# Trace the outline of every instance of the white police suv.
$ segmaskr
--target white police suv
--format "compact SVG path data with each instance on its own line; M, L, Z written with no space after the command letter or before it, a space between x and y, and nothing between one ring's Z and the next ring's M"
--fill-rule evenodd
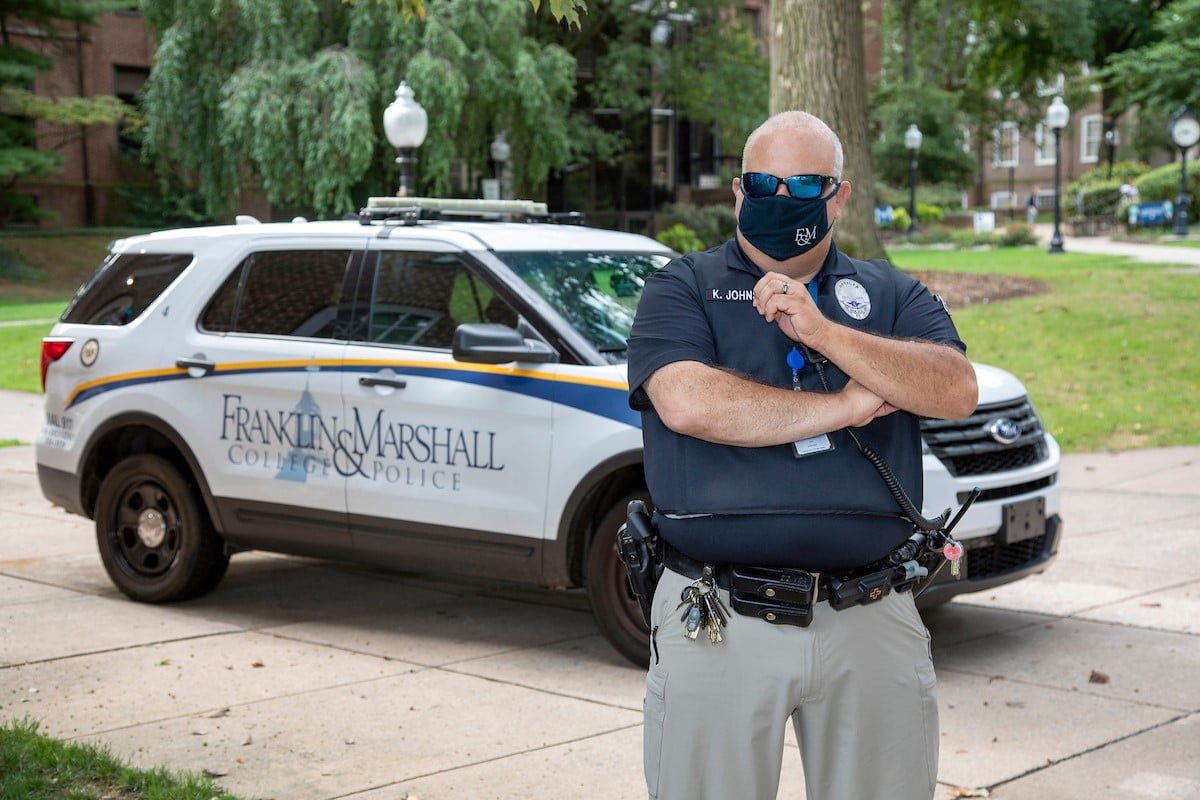
M629 659L645 663L647 631L614 549L615 535L630 499L645 498L639 417L626 404L625 344L643 281L674 254L650 238L551 220L541 203L380 198L351 221L252 224L173 230L118 241L42 344L46 420L37 442L38 475L45 496L69 511L95 519L99 555L114 584L132 599L158 603L201 595L218 585L234 552L257 549L437 573L486 576L564 587L586 586L600 630ZM930 603L1044 570L1056 552L1059 533L1058 451L1013 375L978 365L981 404L968 420L925 422L925 514L956 506L977 485L984 493L955 531L967 548L963 580L936 584L924 595Z

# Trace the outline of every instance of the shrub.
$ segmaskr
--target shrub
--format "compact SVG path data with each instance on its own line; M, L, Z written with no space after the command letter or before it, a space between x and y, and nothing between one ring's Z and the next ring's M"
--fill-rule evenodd
M1013 222L1008 225L999 237L998 246L1003 247L1014 247L1038 244L1036 233L1031 227L1023 223Z
M916 210L919 224L925 225L929 225L940 222L944 219L944 214L943 209L939 206L918 202Z
M1147 172L1150 168L1143 162L1135 161L1114 162L1110 177L1107 164L1095 167L1085 172L1069 185L1067 190L1070 195L1086 187L1102 184L1108 184L1114 181L1119 187L1127 179L1136 179Z
M687 203L670 203L664 205L656 214L657 224L666 231L676 225L683 225L691 230L702 243L702 247L695 249L703 249L720 244L733 236L736 230L736 220L731 206L726 204L699 206Z
M1175 201L1179 192L1180 166L1178 161L1149 171L1134 182L1139 192L1139 201L1144 202L1152 202L1168 200ZM1188 193L1192 200L1189 204L1188 213L1189 221L1196 221L1198 216L1200 193L1200 162L1190 159L1187 164L1186 181Z
M1094 217L1115 215L1121 201L1120 188L1124 180L1113 179L1087 184L1070 191L1064 201L1073 216Z
M655 239L680 253L687 253L705 249L705 245L694 231L681 223L677 223L658 233Z
M893 220L889 227L894 230L903 232L907 230L910 224L910 217L907 208L900 206L893 206Z

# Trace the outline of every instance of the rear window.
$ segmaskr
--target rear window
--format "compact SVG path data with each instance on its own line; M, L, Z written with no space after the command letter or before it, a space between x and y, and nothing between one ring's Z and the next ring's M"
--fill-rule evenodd
M306 250L302 251L267 251L251 255L226 279L201 317L201 327L206 331L218 333L242 333L317 338L344 338L344 325L339 323L340 298L352 251L339 250Z
M99 268L80 288L61 317L63 322L99 325L123 326L137 319L179 275L192 261L192 254L137 253L133 254L110 255Z

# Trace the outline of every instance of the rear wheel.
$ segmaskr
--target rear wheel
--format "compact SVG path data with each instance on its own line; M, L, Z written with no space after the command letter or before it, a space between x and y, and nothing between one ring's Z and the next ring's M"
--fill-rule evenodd
M616 532L625 521L628 503L638 498L649 504L649 494L643 490L626 494L610 507L601 519L588 551L586 565L586 583L593 614L603 635L619 652L636 665L646 667L649 662L649 630L644 621L639 603L630 586L625 566L618 556L616 546Z
M145 602L160 603L187 599L210 591L223 578L229 559L193 488L170 462L156 455L140 454L121 460L103 480L96 503L95 520L98 548L105 568L116 587L133 599Z

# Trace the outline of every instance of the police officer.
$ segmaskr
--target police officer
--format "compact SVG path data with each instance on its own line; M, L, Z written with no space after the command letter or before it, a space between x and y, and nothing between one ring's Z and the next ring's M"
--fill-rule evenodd
M665 550L663 575L653 598L643 759L650 798L776 798L786 721L791 719L800 745L810 800L928 800L935 790L939 733L929 638L909 592L887 592L876 602L835 611L825 599L829 578L881 561L914 530L880 473L860 448L872 448L917 507L922 493L918 417L960 418L973 412L978 398L975 376L947 310L924 286L884 262L858 261L837 251L830 232L850 197L840 140L824 122L802 111L773 115L745 143L742 175L733 180L737 236L723 245L676 259L647 280L629 341L630 404L642 412L647 480ZM734 569L812 572L815 582L809 607L755 615L731 612L716 635L688 636L689 608L711 586L728 612L730 571Z

